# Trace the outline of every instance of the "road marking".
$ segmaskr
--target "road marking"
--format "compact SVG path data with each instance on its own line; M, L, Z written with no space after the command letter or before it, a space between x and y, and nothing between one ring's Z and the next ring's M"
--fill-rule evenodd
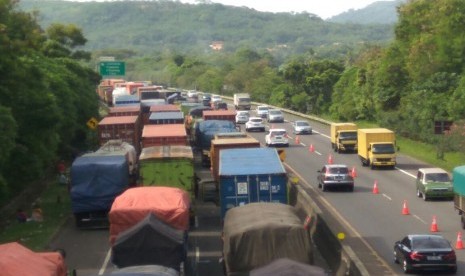
M196 247L195 252L195 258L197 264L200 258L200 251L199 247Z
M321 156L323 154L319 152L317 152L319 151L314 151L315 153Z
M108 251L103 264L100 270L99 269L99 274L97 275L103 275L105 271L106 267L107 267L110 260L111 254L111 247Z
M341 222L351 231L355 237L359 238L372 253L382 264L384 267L394 275L396 274L388 264L366 240L362 236L335 208L331 205L327 199L322 196L318 197L326 207L331 212L338 217ZM302 176L286 163L284 163L286 167L288 167L299 179L301 181L309 188L316 192L316 189L305 180Z
M303 146L306 147L306 144L302 143L299 144Z
M195 228L198 228L199 226L198 216L195 216Z
M383 197L387 198L388 200L392 201L392 198L391 198L387 195L383 193L383 195L382 193Z
M412 178L416 178L416 176L404 170L397 167L394 168L405 174L412 177Z
M416 215L411 215L422 222L426 225L428 223L426 222L420 218L420 217Z
M194 232L190 232L189 235L191 237L220 237L221 235L221 231L192 231Z

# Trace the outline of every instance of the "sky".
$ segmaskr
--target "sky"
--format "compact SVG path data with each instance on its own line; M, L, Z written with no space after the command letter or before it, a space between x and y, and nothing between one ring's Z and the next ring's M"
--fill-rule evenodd
M374 2L381 1L394 1L392 0L178 0L183 3L189 3L210 2L233 6L243 6L254 9L258 11L271 12L295 12L299 13L304 11L313 14L315 14L323 19L326 19L352 9L355 10L363 8ZM73 1L85 2L96 1L100 2L103 1L111 1L109 0L70 0Z

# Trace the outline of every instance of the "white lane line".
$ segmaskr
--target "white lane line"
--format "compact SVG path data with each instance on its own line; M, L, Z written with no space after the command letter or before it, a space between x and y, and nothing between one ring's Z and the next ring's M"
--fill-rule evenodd
M392 198L387 195L383 193L383 195L382 193L383 197L387 198L388 200L392 201Z
M98 275L103 275L105 271L106 267L107 267L110 260L111 254L111 247L108 251L103 264L100 270L99 271Z
M422 222L426 225L428 223L426 222L420 218L420 217L416 215L411 215Z
M306 147L306 144L302 143L299 144L303 146Z
M321 156L323 154L319 152L317 152L319 151L314 151L315 153Z
M198 216L195 216L195 228L198 228L199 226Z
M396 169L405 174L413 178L416 178L416 176L408 172L397 167L395 167Z
M195 252L195 259L196 263L198 263L200 258L200 251L199 247L196 247Z

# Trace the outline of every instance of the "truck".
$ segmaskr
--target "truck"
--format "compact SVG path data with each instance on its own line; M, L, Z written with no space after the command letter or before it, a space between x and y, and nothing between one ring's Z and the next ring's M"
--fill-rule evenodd
M225 275L255 275L250 272L265 266L272 262L282 258L289 259L298 263L310 266L313 262L313 248L309 231L305 229L304 224L300 219L297 210L292 206L280 203L260 202L258 203L252 203L239 207L235 207L228 211L224 220L223 235L223 250L222 250ZM319 273L306 273L301 275L325 275L323 269L319 268ZM276 269L271 273L259 275L295 275L288 272L289 273L277 274Z
M85 154L76 158L72 164L71 169L70 194L72 211L75 217L77 228L108 228L108 214L115 198L124 192L130 185L129 164L125 155L100 155L93 153L91 154Z
M225 215L232 208L255 202L271 202L287 204L288 202L287 185L288 179L286 171L275 148L238 148L234 149L224 149L220 151L218 179L221 218L223 219Z
M330 127L331 146L334 151L339 153L342 152L346 152L350 151L357 152L357 125L353 123L332 123Z
M215 181L218 181L219 177L218 173L219 169L219 160L220 152L225 149L238 148L260 148L260 142L256 139L250 136L242 138L231 137L227 138L221 136L221 134L215 136L211 143L210 158L211 167L212 175Z
M459 166L454 168L452 171L452 176L453 180L452 181L453 185L454 197L454 207L458 212L461 217L461 224L463 229L465 229L465 165L461 166Z
M247 93L235 93L233 99L235 108L237 109L235 110L242 110L240 109L246 110L250 110L251 108L251 99L249 94Z
M357 133L358 145L358 155L363 166L370 166L372 170L376 167L389 167L394 168L396 164L395 133L391 130L384 128L370 128L368 129L358 129Z

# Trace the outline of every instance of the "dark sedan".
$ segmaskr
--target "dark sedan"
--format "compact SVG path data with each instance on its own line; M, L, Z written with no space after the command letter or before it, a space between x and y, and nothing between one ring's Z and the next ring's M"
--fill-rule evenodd
M401 240L396 242L394 246L394 261L401 264L402 268L405 273L410 273L416 270L444 270L456 274L457 268L456 254L449 241L440 235L425 234L417 235L408 235Z
M331 164L329 165L325 165L322 169L317 171L318 173L318 187L322 189L322 191L326 191L330 188L342 188L347 189L350 191L354 191L354 180L347 166L342 164Z

